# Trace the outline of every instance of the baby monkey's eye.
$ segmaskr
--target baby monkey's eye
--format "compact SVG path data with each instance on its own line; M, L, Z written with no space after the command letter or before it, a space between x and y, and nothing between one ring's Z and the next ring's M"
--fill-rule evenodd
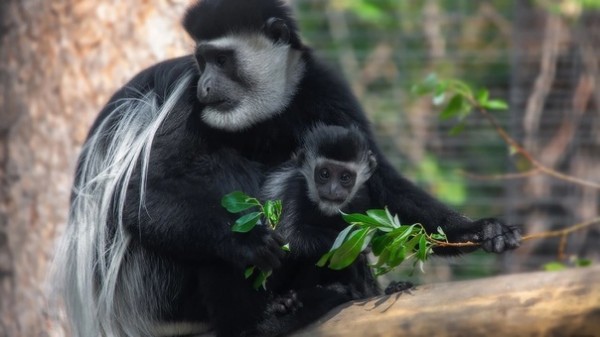
M320 170L319 173L320 178L324 179L328 179L330 177L330 173L328 169L326 168L324 168Z

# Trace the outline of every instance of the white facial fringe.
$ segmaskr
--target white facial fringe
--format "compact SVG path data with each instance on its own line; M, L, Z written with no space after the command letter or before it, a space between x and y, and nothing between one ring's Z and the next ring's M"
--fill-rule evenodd
M293 49L287 44L274 43L261 34L243 34L229 36L210 41L205 44L219 48L227 48L236 50L236 56L241 61L239 72L250 79L253 85L243 96L236 107L225 113L210 107L204 109L202 115L203 121L215 128L230 131L238 131L250 128L256 124L274 117L285 110L296 92L299 83L304 75L305 67L301 52Z
M141 180L139 207L143 212L145 195L145 186L152 143L157 132L167 117L175 111L179 115L188 111L176 111L179 102L192 77L189 72L174 83L172 89L160 107L157 102L159 93L152 91L141 93L138 98L128 98L117 101L115 109L105 118L85 144L80 159L79 178L74 187L68 225L58 251L55 264L58 279L72 328L73 337L129 337L152 336L153 317L159 305L151 294L142 294L150 289L146 286L148 273L146 257L139 253L127 254L131 236L124 228L123 215L127 189L136 165L140 165ZM111 225L116 230L112 236L109 230L108 221L116 222ZM128 268L121 268L126 261Z

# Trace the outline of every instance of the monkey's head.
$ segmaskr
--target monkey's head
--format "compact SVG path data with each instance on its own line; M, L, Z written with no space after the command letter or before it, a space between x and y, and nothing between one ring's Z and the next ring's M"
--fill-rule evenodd
M184 28L196 42L194 54L198 66L199 76L197 87L197 98L205 107L202 112L202 120L212 127L228 131L239 131L271 118L284 111L296 91L296 87L302 78L305 67L302 57L303 48L297 32L296 24L292 18L289 7L277 0L202 0L188 9L183 21Z
M304 135L302 148L296 155L296 160L307 182L309 199L314 202L323 213L329 215L334 215L351 202L356 193L370 177L376 168L377 162L374 155L369 149L369 144L360 131L354 128L345 128L338 126L328 126L319 124Z

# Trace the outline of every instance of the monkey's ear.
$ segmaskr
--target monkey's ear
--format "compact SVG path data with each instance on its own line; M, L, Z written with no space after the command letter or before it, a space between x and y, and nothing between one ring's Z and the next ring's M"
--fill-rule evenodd
M377 160L375 155L374 155L372 151L369 150L368 152L369 168L372 173L376 168L378 164L377 165Z
M290 31L287 25L283 19L272 17L267 20L266 27L266 31L267 35L275 41L284 44L288 44L290 40Z

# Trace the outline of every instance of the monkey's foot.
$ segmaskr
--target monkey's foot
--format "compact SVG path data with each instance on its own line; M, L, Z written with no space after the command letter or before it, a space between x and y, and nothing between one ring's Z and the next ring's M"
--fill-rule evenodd
M273 314L281 316L282 315L291 314L302 308L303 306L302 302L299 299L297 294L294 290L290 290L289 292L283 295L280 295L272 299L267 308L267 311Z
M407 293L412 294L412 289L416 288L415 287L413 283L408 281L393 281L385 288L384 292L387 296L388 295L395 293Z

